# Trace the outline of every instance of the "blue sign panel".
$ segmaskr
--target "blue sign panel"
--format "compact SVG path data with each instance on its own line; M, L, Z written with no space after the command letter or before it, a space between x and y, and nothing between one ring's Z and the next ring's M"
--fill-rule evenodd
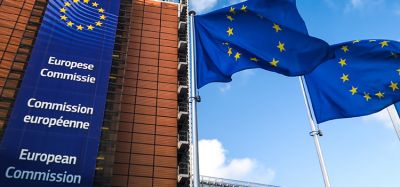
M104 113L107 90L119 10L119 0L49 0L45 14L20 88L3 138L0 147L0 186L37 187L77 186L92 186Z

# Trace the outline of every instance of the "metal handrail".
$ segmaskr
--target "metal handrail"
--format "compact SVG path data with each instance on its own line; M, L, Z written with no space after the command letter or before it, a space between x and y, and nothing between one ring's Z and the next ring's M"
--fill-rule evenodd
M211 184L222 186L226 186L245 187L280 187L278 186L270 185L266 184L256 183L243 181L227 179L220 178L207 176L201 176L201 180L200 178L201 184Z

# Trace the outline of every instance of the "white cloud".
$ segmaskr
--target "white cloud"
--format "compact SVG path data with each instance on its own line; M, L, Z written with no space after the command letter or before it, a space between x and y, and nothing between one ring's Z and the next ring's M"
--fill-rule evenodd
M224 93L230 90L231 90L232 87L230 83L225 83L223 86L219 87L219 91L222 93Z
M399 9L395 11L395 13L396 15L400 16L400 7Z
M363 0L351 0L351 4L354 8L358 8L362 6L363 6L364 2Z
M332 7L330 8L335 7L335 2L334 4L333 0L324 0L324 2L329 6L327 7Z
M196 0L192 1L188 1L190 2L190 9L196 11L198 13L203 13L210 10L217 4L217 0Z
M204 13L206 11L211 9L217 4L218 0L197 0L193 1L189 1L190 5L191 8L189 9L196 11L198 13Z
M366 122L373 123L377 123L381 124L385 127L389 129L393 129L393 126L389 115L387 110L385 109L382 110L376 113L366 116L362 117L363 121Z
M231 5L239 3L244 1L246 0L229 0L222 3L221 6L216 7L218 0L192 0L194 1L189 1L190 9L195 11L199 14L205 13L213 10L216 8L220 8Z
M385 0L349 0L345 8L345 12L349 12L353 10L361 10L361 11L366 9L370 10L374 10L377 6L383 5L385 2Z
M264 183L271 183L275 176L275 171L269 168L266 168L255 159L249 158L235 158L230 160L226 158L227 152L220 141L214 139L212 140L200 140L199 143L200 170L200 175L230 179L240 180L253 182Z

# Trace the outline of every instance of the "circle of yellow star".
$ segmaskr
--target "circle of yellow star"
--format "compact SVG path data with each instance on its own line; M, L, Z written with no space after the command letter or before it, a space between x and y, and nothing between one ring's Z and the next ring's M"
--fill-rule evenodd
M241 11L246 12L247 12L247 6L243 5L242 4Z
M391 83L389 87L392 88L393 91L395 91L399 89L398 87L398 83L395 83L391 81Z
M237 62L240 57L241 57L241 53L237 52L234 57Z
M233 53L232 52L232 48L229 47L228 50L228 52L227 52L230 57Z
M228 36L230 36L234 34L233 32L233 28L228 27L228 30L226 31L228 34Z
M388 43L389 45L389 41L383 41L378 44L381 44L381 48L384 48L385 46L389 46Z
M102 26L102 22L98 21L96 22L96 26L100 26L98 27Z
M102 24L101 20L105 20L107 18L105 14L105 10L103 8L99 7L99 9L97 9L100 14L99 15L99 20L93 24L87 25L88 24L75 23L71 21L67 22L66 23L68 27L72 27L77 24L76 29L80 31L84 30L86 24L87 30L93 30L96 26L100 27L103 23ZM64 21L67 21L68 18L67 15L68 8L72 6L71 1L67 2L69 1L65 2L64 3L64 7L60 8L60 12L64 14L62 14L60 15L60 19ZM91 4L93 7L97 7L101 5L96 2L92 2ZM72 0L72 2L76 3L80 3L82 1L78 0ZM90 0L83 0L83 3L89 4Z
M229 12L235 14L236 12L234 7L230 7L230 8Z
M60 15L61 20L62 20L66 21L68 17L66 15L62 15L61 17Z
M274 58L273 58L271 62L269 62L271 66L276 67L278 66L279 61Z
M83 26L81 25L76 26L77 28L77 30L83 30Z
M255 62L259 62L259 59L258 59L254 57L252 58L250 58L250 60Z
M340 59L340 61L338 62L342 67L346 65L347 65L346 59Z
M343 74L341 78L342 81L344 82L349 81L349 75L347 74L348 75L344 74Z
M384 97L384 93L380 92L376 93L375 96L376 96L380 99Z
M280 51L281 52L285 51L285 44L280 42L279 40L279 43L277 47Z
M227 19L231 21L231 22L235 20L234 19L231 15L227 15Z
M358 91L358 88L353 86L352 85L352 89L350 90L349 91L353 94L351 95L355 95Z
M90 25L88 26L87 27L88 30L93 30L94 28L94 26Z
M371 99L372 99L369 93L364 92L364 96L363 96L367 102L368 101Z
M280 26L281 25L279 25L275 23L273 23L273 27L271 28L275 29L276 32L278 32L282 30Z
M341 49L342 51L343 49L344 53L347 53L349 51L348 46L342 46Z
M67 26L71 27L75 24L71 21L69 21L67 24Z

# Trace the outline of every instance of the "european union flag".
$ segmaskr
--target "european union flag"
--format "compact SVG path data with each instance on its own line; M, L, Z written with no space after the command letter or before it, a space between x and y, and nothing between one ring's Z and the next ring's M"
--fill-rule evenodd
M336 58L323 63L310 74L305 76L305 78L317 122L319 123L333 119L353 117L371 114L383 109L390 105L400 101L400 42L384 40L357 40L355 41L334 45L330 48L336 53Z
M325 42L319 39L309 36L304 22L298 12L294 0L248 0L248 1L228 7L203 15L195 16L195 25L197 72L198 88L212 82L230 82L232 74L245 69L256 68L260 68L290 76L302 75L310 72L318 65L322 62L331 57L329 53L329 45Z

